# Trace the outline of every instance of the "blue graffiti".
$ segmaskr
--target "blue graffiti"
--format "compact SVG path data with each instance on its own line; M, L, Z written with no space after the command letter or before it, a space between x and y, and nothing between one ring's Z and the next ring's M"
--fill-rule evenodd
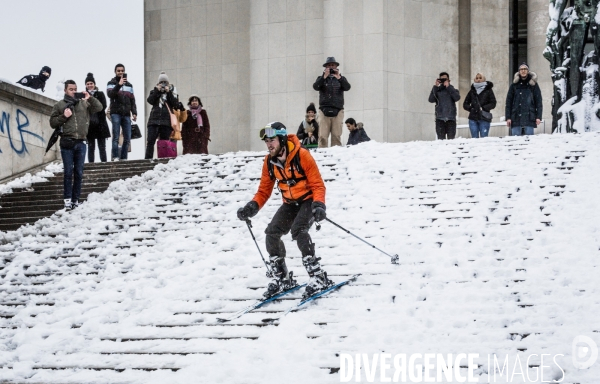
M13 151L20 155L24 153L28 153L26 143L24 140L23 134L28 134L34 137L40 139L44 144L45 140L41 136L34 133L28 130L23 129L29 126L29 120L27 116L24 112L17 108L16 118L17 130L20 136L21 147L20 149L16 148L13 142L12 137L10 126L10 114L2 111L2 117L0 121L0 132L5 134L5 126L6 128L6 133L8 136L11 147ZM2 151L0 148L0 154Z

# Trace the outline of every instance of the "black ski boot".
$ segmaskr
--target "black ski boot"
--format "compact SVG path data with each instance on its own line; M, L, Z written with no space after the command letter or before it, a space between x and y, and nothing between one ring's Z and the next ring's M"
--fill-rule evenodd
M334 282L328 279L327 274L321 267L319 262L320 258L315 257L314 255L305 255L302 260L303 264L308 272L310 279L306 286L303 296L303 299L305 299L320 291L321 291L335 284Z
M287 267L285 263L285 258L278 256L270 256L270 264L274 279L269 284L266 291L262 294L266 299L273 296L278 293L291 288L297 285L297 281L293 277L293 271L288 271Z

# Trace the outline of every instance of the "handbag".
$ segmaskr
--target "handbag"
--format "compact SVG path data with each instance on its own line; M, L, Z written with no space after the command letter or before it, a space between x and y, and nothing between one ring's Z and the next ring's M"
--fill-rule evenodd
M142 138L141 130L137 124L132 124L131 129L131 139L137 139Z
M173 158L177 157L177 143L173 141L169 140L158 140L157 145L157 158Z
M168 104L168 103L165 102L165 106L166 105L170 115L170 120L171 128L176 131L178 131L180 130L179 121L178 117L172 112Z
M476 97L479 105L481 109L481 115L483 120L487 122L491 122L493 118L493 117L492 113L487 111L483 110L479 101L478 95L476 93Z
M325 116L330 117L336 117L338 114L340 110L340 109L333 107L320 107L321 111L323 112Z

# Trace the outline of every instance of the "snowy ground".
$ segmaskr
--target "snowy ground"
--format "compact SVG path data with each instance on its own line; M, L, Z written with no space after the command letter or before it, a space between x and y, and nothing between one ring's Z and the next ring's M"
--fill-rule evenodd
M0 255L4 257L0 290L0 382L118 383L340 383L340 354L407 354L480 354L475 373L480 382L493 382L487 356L495 354L502 362L508 354L510 373L518 366L530 373L529 378L519 374L497 382L543 382L532 373L541 362L541 354L551 354L557 361L545 360L544 382L564 377L562 383L598 383L600 362L580 371L573 366L572 341L581 334L600 344L599 247L600 134L587 134L383 144L372 142L353 147L321 150L314 153L327 185L327 216L387 252L400 254L400 266L327 222L320 231L310 230L323 265L335 282L355 273L363 274L356 282L271 326L262 320L279 317L295 300L283 300L223 326L215 322L259 297L267 282L264 267L245 225L236 219L235 211L254 195L262 163L260 153L239 153L220 156L182 156L139 177L113 183L104 194L91 194L85 204L73 213L62 212L16 232L0 233ZM255 233L264 251L264 229L281 201L276 194L253 220ZM288 265L302 280L306 279L295 243L287 235ZM374 382L382 381L378 370Z
M30 188L33 183L38 183L47 181L46 177L47 178L54 176L54 174L62 172L63 168L62 163L56 162L52 162L43 170L38 172L33 175L28 173L5 184L0 184L0 196L5 194L12 193L12 189L25 188Z

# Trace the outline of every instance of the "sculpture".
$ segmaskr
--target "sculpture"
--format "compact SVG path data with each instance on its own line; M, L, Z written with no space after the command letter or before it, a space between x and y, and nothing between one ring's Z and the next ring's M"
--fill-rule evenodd
M593 131L600 131L600 108L598 91L599 69L598 53L600 53L600 39L598 7L599 0L575 0L573 7L566 7L568 0L550 0L550 22L547 30L546 45L543 55L549 61L554 86L552 104L552 131L558 133ZM584 51L587 37L590 32L593 37L594 49L586 55Z

